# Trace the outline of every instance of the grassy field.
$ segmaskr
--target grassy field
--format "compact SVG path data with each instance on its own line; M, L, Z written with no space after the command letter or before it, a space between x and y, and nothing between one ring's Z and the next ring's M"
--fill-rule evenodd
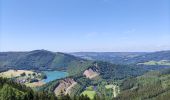
M11 78L20 76L22 73L25 73L25 75L31 74L35 73L33 71L25 70L7 70L9 71L2 72L0 73L0 77Z
M90 87L86 87L86 90L93 91L93 86L88 86Z
M164 60L160 60L162 61L150 61L142 63L138 63L140 64L147 65L163 65L170 66L170 61Z
M86 91L82 92L83 95L87 95L90 99L93 99L96 94L96 92L95 91L85 90Z
M30 87L34 87L41 86L44 84L46 84L40 80L42 80L41 77L41 73L37 73L33 71L29 70L7 70L9 71L2 72L0 73L0 77L9 78L15 78L16 81L20 83L22 83ZM31 82L31 80L36 80L34 79L38 80L35 82Z
M39 82L27 83L25 84L26 86L31 87L37 87L41 86L45 84L43 81L37 81Z
M106 85L105 88L107 89L111 89L115 86L111 84L112 85Z

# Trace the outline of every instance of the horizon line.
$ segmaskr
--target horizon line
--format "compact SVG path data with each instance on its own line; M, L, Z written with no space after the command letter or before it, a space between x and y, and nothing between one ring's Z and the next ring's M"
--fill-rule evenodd
M45 49L34 49L32 50L11 50L7 51L5 50L1 51L0 49L0 52L29 52L39 50L43 50L52 52L56 52L69 53L82 53L80 52L84 53L82 52L86 53L84 52L91 53L102 53L113 52L117 53L115 52L119 53L120 52L121 53L126 52L124 53L129 52L130 54L130 52L134 53L132 52L140 52L138 53L142 52L140 53L145 52L157 52L166 51L170 51L170 49L163 50L159 50L145 51L80 51L82 50L78 51L59 51L55 50L57 51Z

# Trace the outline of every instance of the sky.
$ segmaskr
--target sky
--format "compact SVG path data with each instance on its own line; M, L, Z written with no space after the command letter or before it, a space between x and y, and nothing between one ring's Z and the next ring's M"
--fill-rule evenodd
M145 52L166 50L170 50L170 0L0 0L0 51L28 51L32 50L43 49L58 52L76 52L81 51L106 52Z

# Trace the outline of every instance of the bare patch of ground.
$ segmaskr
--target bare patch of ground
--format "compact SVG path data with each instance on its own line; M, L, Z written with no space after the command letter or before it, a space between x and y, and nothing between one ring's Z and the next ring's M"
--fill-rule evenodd
M94 71L90 68L90 69L84 71L83 76L84 74L87 78L91 79L99 75L100 74Z
M72 79L71 78L67 78L63 80L60 80L59 85L55 88L54 92L56 96L60 95L61 93L66 94L70 94L71 90L71 88L72 88L78 83L76 82Z

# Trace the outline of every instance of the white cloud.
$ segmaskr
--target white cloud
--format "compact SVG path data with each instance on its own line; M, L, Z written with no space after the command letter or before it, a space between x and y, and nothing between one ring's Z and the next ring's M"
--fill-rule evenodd
M130 29L125 31L122 33L126 33L127 34L136 32L136 29Z

